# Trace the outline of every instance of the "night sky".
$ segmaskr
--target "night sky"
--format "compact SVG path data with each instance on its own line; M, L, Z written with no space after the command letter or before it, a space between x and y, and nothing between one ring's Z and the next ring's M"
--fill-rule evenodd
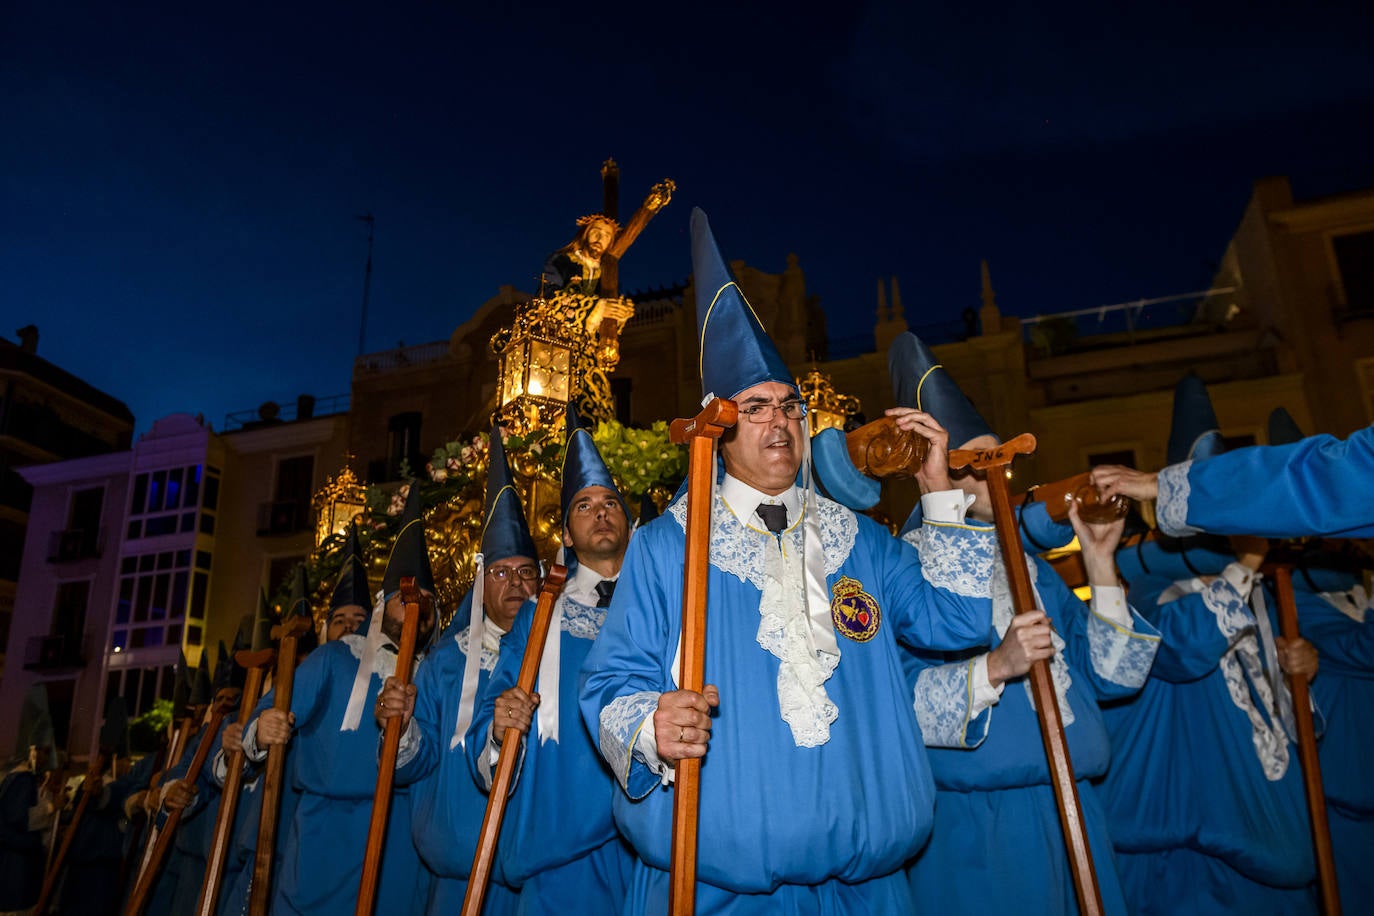
M897 275L912 325L950 320L979 301L978 259L988 257L1002 310L1029 316L1206 288L1257 177L1287 173L1299 198L1374 186L1374 3L1153 3L1047 12L1034 4L827 3L691 4L672 14L651 3L472 12L468 3L92 4L7 0L0 12L0 336L36 322L41 355L130 404L141 431L171 411L202 413L219 429L226 413L305 393L346 394L357 344L367 230L355 215L376 214L375 262L366 350L444 339L504 283L532 291L544 255L570 238L575 218L600 207L599 164L610 155L622 165L622 217L664 176L680 189L621 264L624 291L681 283L691 270L686 227L692 205L706 209L726 257L777 273L794 251L838 338L870 330L877 277Z

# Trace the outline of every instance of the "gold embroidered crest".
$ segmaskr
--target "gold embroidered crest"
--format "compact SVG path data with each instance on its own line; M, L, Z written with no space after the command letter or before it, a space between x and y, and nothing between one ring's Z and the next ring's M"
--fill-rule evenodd
M862 583L845 575L839 579L832 588L832 619L837 631L855 642L867 642L879 631L881 612L877 601L863 589Z

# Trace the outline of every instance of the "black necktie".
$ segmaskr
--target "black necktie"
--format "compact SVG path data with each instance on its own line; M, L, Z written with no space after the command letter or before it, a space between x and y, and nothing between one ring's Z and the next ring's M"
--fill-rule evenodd
M616 584L616 580L611 580L603 579L595 585L595 590L598 596L596 607L600 608L604 608L609 606Z
M756 509L756 513L770 532L777 534L784 530L787 525L787 510L785 506L781 505L759 504Z

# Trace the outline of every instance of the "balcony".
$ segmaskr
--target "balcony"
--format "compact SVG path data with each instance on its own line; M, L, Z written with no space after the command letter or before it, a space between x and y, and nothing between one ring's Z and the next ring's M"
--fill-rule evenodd
M86 664L87 648L82 641L76 641L63 636L43 636L30 638L27 642L23 666L26 670L50 674L65 673L83 669Z
M308 500L290 500L259 503L258 507L257 526L257 535L261 537L270 536L284 536L313 530L312 510Z
M104 528L75 528L53 532L50 536L47 560L50 563L74 562L89 559L99 558L103 553L105 534Z

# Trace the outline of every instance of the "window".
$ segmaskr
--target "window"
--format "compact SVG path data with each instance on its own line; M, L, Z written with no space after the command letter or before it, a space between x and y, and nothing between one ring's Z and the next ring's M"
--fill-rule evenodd
M312 527L311 502L313 491L313 455L304 455L279 460L277 467L275 497L273 501L259 506L258 535L284 535L308 530Z
M1340 276L1340 281L1344 294L1344 306L1347 313L1374 313L1374 230L1332 237L1332 245Z
M62 638L66 645L74 649L80 645L85 626L85 621L90 588L90 581L86 580L66 582L59 585L56 594L51 635Z
M401 479L402 473L402 462L408 463L411 472L415 473L422 469L425 463L419 445L422 416L420 412L408 412L392 416L388 423L389 442L387 471L389 480Z
M126 531L126 540L195 532L197 501L203 492L209 511L214 511L218 492L218 475L214 471L213 488L209 479L203 479L203 467L198 464L145 472L136 475L132 491L129 520ZM209 525L212 534L214 525L212 521Z
M203 617L205 599L208 592L208 572L196 572L200 612L195 614L191 595L192 571L192 550L149 553L123 559L110 648L120 650L147 646L174 645L179 643L187 615ZM198 552L208 559L209 553Z

